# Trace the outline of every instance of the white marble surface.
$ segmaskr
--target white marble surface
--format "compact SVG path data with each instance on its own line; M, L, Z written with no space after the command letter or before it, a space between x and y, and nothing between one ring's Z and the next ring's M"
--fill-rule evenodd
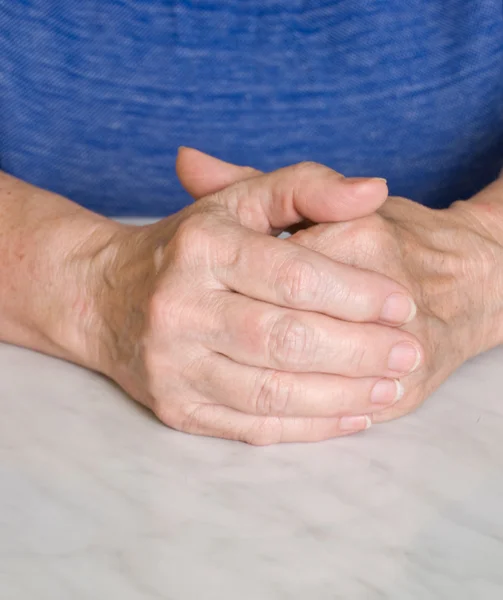
M21 349L0 345L0 600L84 600L217 599L221 600L444 599L502 600L503 591L503 348L493 351L464 366L419 412L353 437L312 445L290 445L256 448L237 443L187 436L165 428L107 381L80 368Z

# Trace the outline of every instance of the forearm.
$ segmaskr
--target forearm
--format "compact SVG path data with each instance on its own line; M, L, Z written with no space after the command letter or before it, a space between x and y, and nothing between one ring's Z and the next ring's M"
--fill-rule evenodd
M0 340L54 355L93 368L94 353L89 332L93 327L94 316L88 257L99 248L101 240L113 233L114 223L85 209L62 197L27 184L0 172Z

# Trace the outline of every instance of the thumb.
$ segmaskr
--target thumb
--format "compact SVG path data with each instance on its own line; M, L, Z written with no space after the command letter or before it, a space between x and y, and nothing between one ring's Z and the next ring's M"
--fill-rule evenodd
M192 148L179 147L176 163L176 172L183 187L196 200L210 194L217 192L234 183L262 174L259 170L249 167L243 167L226 162Z
M249 183L250 196L240 194L240 212L256 213L257 209L255 194L251 192L266 185L271 186L267 194L269 201L262 207L272 221L276 221L273 214L279 218L278 211L282 212L287 206L273 206L276 202L285 203L291 208L285 212L290 213L284 225L271 225L275 227L283 227L292 225L306 219L316 222L333 222L350 220L374 213L386 200L388 191L386 181L381 178L348 178L327 167L314 163L301 163L264 175L261 171L248 167L243 167L231 164L194 149L182 147L179 151L176 166L177 173L184 188L196 199L212 194L233 185ZM264 200L263 191L260 195ZM291 222L294 213L296 217ZM286 201L285 195L290 196Z
M387 197L387 187L384 179L374 179L346 178L329 168L315 163L300 163L267 174L257 175L230 185L218 193L206 196L204 202L220 204L230 210L236 220L246 227L265 233L280 231L306 220L317 223L346 221L358 218L374 212L384 203Z

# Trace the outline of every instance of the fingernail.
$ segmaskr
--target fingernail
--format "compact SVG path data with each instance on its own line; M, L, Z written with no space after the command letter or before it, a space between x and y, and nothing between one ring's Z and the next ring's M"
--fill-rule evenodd
M382 182L387 183L387 180L385 178L377 177L349 177L344 179L344 182L348 184L353 185L362 184L368 182Z
M417 307L413 300L409 297L400 293L394 293L387 297L383 306L380 316L380 320L387 323L399 325L410 322L415 316L417 312Z
M371 392L370 399L372 403L384 405L391 405L397 402L404 395L404 388L400 381L396 379L381 379L376 383Z
M346 178L345 183L351 186L351 194L355 199L364 201L370 198L374 198L376 194L384 194L385 189L382 184L386 181L382 178L359 178L356 177L352 178Z
M391 351L388 358L388 369L402 373L412 373L419 365L421 358L420 352L418 350L414 345L408 342L403 342L394 346Z
M339 425L341 431L354 431L352 432L361 431L370 428L372 423L370 417L366 416L350 416L346 417L341 417Z

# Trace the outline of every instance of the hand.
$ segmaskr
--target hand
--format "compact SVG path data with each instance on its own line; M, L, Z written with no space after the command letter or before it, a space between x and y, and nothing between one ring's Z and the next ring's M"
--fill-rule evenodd
M291 240L342 263L384 274L401 283L410 290L418 305L417 317L404 328L419 339L424 350L424 362L417 371L400 379L405 391L403 398L393 406L372 416L373 422L381 422L404 415L417 407L456 369L468 359L501 342L501 309L503 290L500 273L503 262L503 249L474 216L470 202L458 202L446 210L432 210L404 198L390 197L376 214L345 223L318 225L296 233Z
M397 403L371 416L374 423L398 417L414 409L458 367L469 358L503 341L503 320L501 316L503 293L502 271L503 253L501 241L503 237L502 215L503 181L499 180L468 202L457 202L447 210L431 210L405 198L390 197L377 212L348 222L319 224L300 230L289 240L350 266L384 274L405 286L416 300L418 311L416 318L403 328L416 336L424 350L424 360L417 370L400 379L405 394ZM203 156L189 162L183 155L179 170L182 183L196 197L222 185L257 175L258 171L225 163Z
M349 180L320 165L305 164L254 177L230 186L171 217L147 227L121 227L93 257L89 273L101 339L100 362L102 370L171 427L193 433L225 437L262 445L282 441L313 441L362 430L368 426L367 414L383 409L397 400L399 387L393 380L417 365L422 350L415 336L392 326L412 318L414 306L405 287L384 276L337 263L319 253L269 235L303 219L342 221L372 212L385 200L387 188L380 180ZM371 402L372 389L380 381L377 394ZM402 347L402 354L392 349Z

